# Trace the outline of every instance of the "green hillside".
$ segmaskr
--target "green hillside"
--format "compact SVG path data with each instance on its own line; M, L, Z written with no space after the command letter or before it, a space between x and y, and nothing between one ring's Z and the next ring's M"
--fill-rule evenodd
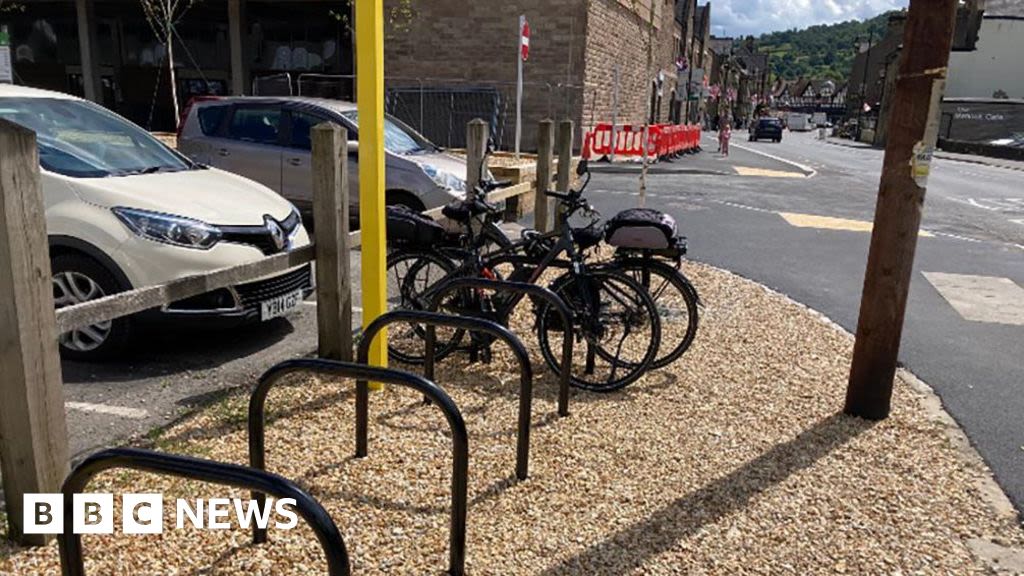
M761 52L770 52L773 74L787 79L810 78L845 81L848 77L856 51L854 46L859 37L864 42L872 32L876 43L886 33L889 12L866 21L851 21L830 25L820 25L801 30L793 30L764 34L757 40Z

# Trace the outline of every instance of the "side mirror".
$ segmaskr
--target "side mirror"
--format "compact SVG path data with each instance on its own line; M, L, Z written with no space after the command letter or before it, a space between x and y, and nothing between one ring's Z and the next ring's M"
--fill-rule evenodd
M359 151L359 142L357 141L351 140L347 142L348 151L349 155L357 154Z
M589 171L589 161L586 159L581 159L577 167L577 175L580 176L586 175Z

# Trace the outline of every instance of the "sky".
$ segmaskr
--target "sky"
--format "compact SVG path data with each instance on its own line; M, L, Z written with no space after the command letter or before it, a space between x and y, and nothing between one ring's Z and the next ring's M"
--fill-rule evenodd
M863 20L892 9L905 8L909 0L712 0L712 35L737 37L795 28L804 28L817 24L828 24L854 19ZM699 0L699 4L705 4L704 0Z

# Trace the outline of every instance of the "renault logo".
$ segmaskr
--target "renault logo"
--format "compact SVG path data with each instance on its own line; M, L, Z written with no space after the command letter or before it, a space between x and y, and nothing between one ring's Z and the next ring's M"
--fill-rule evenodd
M279 252L285 249L287 245L287 235L279 223L268 215L269 216L265 216L265 225L267 230L271 237L274 246L277 252Z

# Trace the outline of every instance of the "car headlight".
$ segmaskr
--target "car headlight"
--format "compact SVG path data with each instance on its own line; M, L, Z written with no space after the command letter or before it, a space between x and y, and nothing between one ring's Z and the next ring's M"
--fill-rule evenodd
M433 166L428 164L422 164L421 168L425 174L429 177L439 186L443 188L450 189L460 192L466 192L466 181L448 172L440 170Z
M206 250L214 246L221 239L222 233L218 228L197 220L176 216L122 207L112 208L113 213L134 233L146 239L182 247Z

